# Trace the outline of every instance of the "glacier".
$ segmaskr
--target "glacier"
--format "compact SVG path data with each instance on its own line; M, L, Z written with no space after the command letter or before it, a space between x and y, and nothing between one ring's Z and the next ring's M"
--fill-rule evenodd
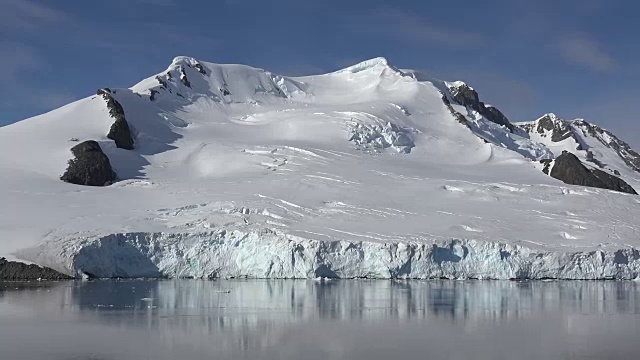
M73 273L77 276L121 278L144 277L202 278L206 279L261 278L300 279L326 278L403 279L576 279L588 280L609 279L638 279L640 272L640 252L636 249L622 249L612 252L601 250L571 253L540 251L514 244L471 240L427 241L382 243L362 241L320 241L279 234L230 232L178 233L129 233L113 234L95 239L65 239L63 244L51 242L37 249L39 254L48 254L62 248L54 263L48 263L46 257L24 254L43 264L51 266L64 273Z
M372 59L333 73L291 78L244 65L211 63L188 57L176 57L167 69L127 89L108 89L123 109L134 140L133 150L120 148L107 136L114 121L102 96L94 95L39 116L0 129L0 184L0 257L42 265L76 277L295 278L492 279L639 279L640 266L640 197L604 189L568 185L543 173L542 160L555 158L560 150L573 151L586 162L594 158L603 164L602 169L640 190L640 172L633 168L635 152L609 134L571 121L576 136L555 143L546 134L531 131L538 123L499 124L455 99L451 88L465 83L442 81L392 66L383 58ZM65 183L59 179L71 157L70 149L80 141L97 141L119 179L108 187L91 187Z

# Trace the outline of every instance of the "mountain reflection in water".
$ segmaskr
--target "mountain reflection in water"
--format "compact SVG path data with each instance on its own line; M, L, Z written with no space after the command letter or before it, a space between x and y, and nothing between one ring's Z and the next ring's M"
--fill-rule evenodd
M281 359L412 359L581 359L634 358L640 349L636 338L640 327L640 284L633 282L593 282L579 281L559 282L457 281L335 281L257 280L235 281L168 280L164 281L115 281L36 283L0 283L0 359Z

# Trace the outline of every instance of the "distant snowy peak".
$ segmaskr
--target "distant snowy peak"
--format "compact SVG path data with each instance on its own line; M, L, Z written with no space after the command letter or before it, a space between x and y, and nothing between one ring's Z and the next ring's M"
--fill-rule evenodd
M530 134L531 138L546 145L553 151L555 156L559 156L564 151L568 151L602 169L607 170L617 175L626 167L634 172L640 172L640 154L632 149L628 144L609 131L582 119L568 120L562 119L552 113L547 113L535 121L516 124Z
M623 141L609 131L598 126L587 122L581 119L572 121L573 128L579 130L582 136L586 137L589 136L599 141L603 145L615 151L625 163L635 171L640 172L640 154L632 149L629 144Z
M547 138L552 142L557 143L569 138L574 138L572 139L578 143L580 142L573 132L570 121L562 120L552 113L549 113L532 122L520 123L519 126L529 133L535 132L543 138Z
M136 93L149 96L150 100L154 101L164 98L174 101L191 102L200 97L206 97L220 103L256 102L262 97L277 98L285 99L298 94L304 94L304 84L292 80L261 69L243 65L229 64L217 64L200 61L191 57L179 56L174 59L166 71L144 80L130 88Z
M453 116L455 120L464 125L475 135L484 141L517 153L526 158L532 160L550 159L554 156L545 145L531 140L526 132L518 127L513 125L502 112L495 107L480 101L479 95L472 87L461 81L450 82L434 80L427 80L440 88L441 98Z
M380 68L384 68L389 66L388 60L383 57L378 57L369 59L336 71L336 73L343 72L356 72L377 67Z
M386 58L382 57L376 57L347 67L337 71L333 74L346 73L356 73L364 71L379 71L377 72L390 71L396 73L403 76L408 75L399 69L391 65Z

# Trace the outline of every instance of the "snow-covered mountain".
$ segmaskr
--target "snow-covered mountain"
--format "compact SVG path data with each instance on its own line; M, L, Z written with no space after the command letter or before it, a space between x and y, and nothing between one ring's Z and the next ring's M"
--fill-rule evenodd
M526 122L517 124L530 134L531 139L546 146L556 156L560 156L564 150L573 153L582 161L612 174L637 181L640 177L640 155L626 143L610 132L596 125L589 123L583 119L567 120L560 119L554 113L549 113L532 122Z
M640 271L640 197L633 195L640 187L639 156L629 146L607 131L583 121L563 121L549 115L531 123L513 124L495 107L483 103L474 89L464 83L435 80L411 70L399 70L380 57L328 74L291 78L247 66L215 64L179 56L162 72L126 89L100 88L95 95L42 115L0 129L0 256L32 262L75 276L124 277L153 276L225 277L532 278L637 278Z

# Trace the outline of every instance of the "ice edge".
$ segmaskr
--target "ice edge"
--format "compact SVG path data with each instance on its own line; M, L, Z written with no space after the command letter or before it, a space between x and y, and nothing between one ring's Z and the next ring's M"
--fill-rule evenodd
M319 278L422 279L513 279L634 280L640 277L640 252L634 248L577 252L546 251L513 244L460 239L444 241L384 243L360 241L321 241L269 233L230 231L199 233L119 233L82 241L82 246L72 246L79 239L70 239L51 242L23 252L21 256L77 277L120 278L155 277L186 278L289 278L310 279ZM63 249L54 257L45 257L49 247Z

